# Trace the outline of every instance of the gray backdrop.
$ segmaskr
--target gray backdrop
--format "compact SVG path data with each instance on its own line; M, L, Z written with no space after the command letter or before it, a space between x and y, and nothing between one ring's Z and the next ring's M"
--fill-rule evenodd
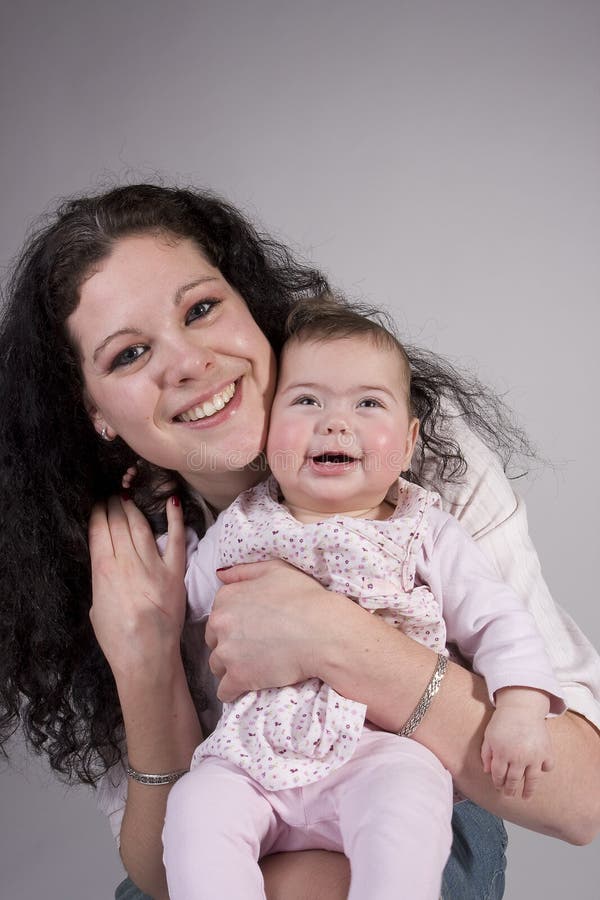
M596 591L598 486L596 481L598 358L597 346L600 227L599 155L600 5L596 0L467 0L291 2L280 0L202 2L27 0L4 2L1 25L0 84L3 153L0 193L0 264L6 265L19 247L29 222L58 197L114 181L162 174L219 190L324 268L349 292L391 306L407 335L469 367L504 392L552 467L540 467L518 488L527 495L531 527L553 594L570 609L597 647L600 636ZM0 895L7 900L107 900L122 871L107 827L86 790L68 791L17 752L15 769L1 771ZM598 841L583 850L512 827L507 898L598 898Z

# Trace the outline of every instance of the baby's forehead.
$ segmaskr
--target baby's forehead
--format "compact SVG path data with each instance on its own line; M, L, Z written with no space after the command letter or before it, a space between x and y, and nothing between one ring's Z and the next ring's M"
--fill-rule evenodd
M369 382L375 377L386 383L399 377L401 386L406 389L410 382L410 369L404 352L391 337L389 341L369 333L349 336L344 335L322 338L311 336L293 336L284 345L280 358L280 377L287 381L300 379L316 383L322 375L326 378L331 371L348 376L348 380L357 384ZM366 376L361 380L361 372Z
M398 361L404 370L407 364L406 354L402 347L390 336L381 337L371 333L356 335L347 335L320 337L311 335L290 337L283 346L280 356L280 364L285 360L288 365L302 365L307 355L326 357L346 356L357 351L353 358L355 365L387 366L394 361Z

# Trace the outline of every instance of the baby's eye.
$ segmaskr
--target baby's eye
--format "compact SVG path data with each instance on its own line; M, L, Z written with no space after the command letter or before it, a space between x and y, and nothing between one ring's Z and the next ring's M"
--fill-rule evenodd
M299 397L294 401L294 405L302 405L306 406L313 405L317 405L318 403L317 399L311 396L304 395Z
M203 300L190 307L186 316L186 325L198 319L206 317L215 306L219 305L220 301L214 300Z
M357 406L367 408L376 408L382 406L381 402L373 398L366 398L358 402L360 403Z
M120 367L126 367L140 358L147 349L145 345L137 345L128 347L119 353L113 360L110 366L110 372Z

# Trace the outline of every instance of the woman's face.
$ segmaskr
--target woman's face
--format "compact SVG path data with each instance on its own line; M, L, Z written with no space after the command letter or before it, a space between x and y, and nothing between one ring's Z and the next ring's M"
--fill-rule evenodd
M178 472L194 487L206 495L213 479L227 478L227 473L243 470L264 448L275 379L275 362L271 347L249 312L244 300L206 259L193 241L164 235L146 234L123 238L82 285L79 305L68 319L68 328L80 355L86 390L86 406L96 429L111 438L118 434L138 455L158 465Z

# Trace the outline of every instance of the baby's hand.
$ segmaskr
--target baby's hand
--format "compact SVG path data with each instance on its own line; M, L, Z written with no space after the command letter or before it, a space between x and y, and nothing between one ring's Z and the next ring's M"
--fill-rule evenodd
M507 797L522 796L525 800L533 795L542 773L550 771L554 765L550 736L545 721L549 708L549 698L545 693L530 688L510 687L498 691L496 695L496 709L485 731L481 754L485 773L490 773L495 787Z
M123 490L127 491L131 489L132 484L137 474L137 466L134 465L128 468L122 477L121 483Z

